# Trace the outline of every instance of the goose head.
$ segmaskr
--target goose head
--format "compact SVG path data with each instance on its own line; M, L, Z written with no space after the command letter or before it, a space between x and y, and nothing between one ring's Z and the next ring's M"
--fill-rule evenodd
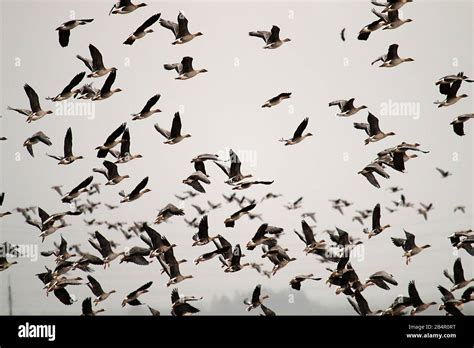
M292 40L290 38L286 38L281 41L283 42L289 42Z
M209 71L206 69L201 69L196 72L201 73L205 73Z
M404 57L403 62L412 62L415 60L411 58L405 58Z
M198 32L193 35L195 37L201 36L204 34L202 32Z

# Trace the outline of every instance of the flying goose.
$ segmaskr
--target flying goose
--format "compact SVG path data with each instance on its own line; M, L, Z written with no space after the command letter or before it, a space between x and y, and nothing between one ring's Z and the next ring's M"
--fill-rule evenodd
M311 133L307 133L303 136L303 132L307 126L309 121L309 118L305 118L300 124L296 130L292 138L290 139L282 139L279 141L285 142L285 146L289 145L293 145L297 144L302 141L303 141L306 137L314 135Z
M448 75L441 78L435 83L435 85L439 86L439 90L441 94L446 95L449 91L453 82L458 81L458 80L467 82L471 83L474 82L474 80L470 79L466 76L465 76L463 72L460 72L456 75Z
M159 94L155 94L155 95L151 97L143 108L139 113L132 114L133 117L132 120L139 120L147 118L153 115L153 114L161 112L161 110L159 109L151 109L158 101L160 99L161 95Z
M27 116L27 123L32 123L30 122L36 121L49 114L52 114L53 112L49 110L47 111L42 110L39 102L39 98L37 94L33 88L27 84L23 86L29 100L31 110L13 108L9 106L6 108L9 110L15 111L26 116Z
M174 78L177 80L186 80L192 78L200 73L204 73L209 72L205 69L201 69L195 70L192 65L193 61L193 58L189 56L182 57L181 63L164 64L164 68L167 70L174 70L178 73L178 77Z
M316 241L314 235L312 228L308 225L304 218L301 222L302 229L303 235L301 235L298 231L294 231L301 241L303 241L306 245L306 246L303 251L307 254L312 253L316 250L318 249L325 248L326 244L324 240Z
M376 142L383 139L388 136L392 136L396 133L392 132L385 133L380 130L379 125L379 119L371 113L369 111L367 119L368 123L354 123L354 128L364 130L369 137L365 141L365 146L371 142Z
M137 246L135 246L131 248L127 248L122 255L123 255L119 263L124 263L122 262L130 263L128 262L135 263L133 264L144 266L144 265L148 265L153 261L148 261L145 257L145 256L149 256L150 252L150 248L146 248ZM123 229L121 229L122 233L125 232Z
M108 98L112 96L115 93L123 91L119 88L116 88L112 90L111 89L116 77L116 73L117 69L113 67L110 73L107 77L105 82L99 93L92 98L93 101L103 100Z
M431 245L427 244L423 246L420 247L415 244L415 235L404 230L406 238L407 239L399 238L391 238L392 241L395 246L400 247L405 251L404 255L401 257L406 257L406 265L407 263L407 266L411 259L411 257L421 252L425 249L431 247Z
M234 273L232 272L237 272L241 270L245 267L250 266L250 263L246 263L242 264L240 262L242 255L241 249L239 244L236 244L232 252L232 256L231 259L227 262L227 266L224 271L227 273L229 272Z
M121 143L120 153L115 153L114 149L112 150L111 154L117 157L115 164L131 162L129 161L136 159L144 157L141 154L133 155L130 152L130 137L129 128L127 127L122 134Z
M193 34L190 33L188 29L188 21L182 12L179 12L177 19L177 23L169 20L160 19L160 23L163 27L172 31L175 36L175 41L172 42L172 45L183 44L192 40L196 37L204 35L200 31Z
M381 28L385 25L387 24L385 18L381 16L377 16L380 18L363 27L360 31L358 35L358 40L367 41L370 36L371 33L376 31ZM373 8L372 13L376 14L375 13L375 10Z
M111 9L108 15L113 14L127 14L132 12L141 7L144 7L148 5L146 3L142 3L134 4L129 0L118 0Z
M198 263L210 260L216 256L220 255L226 260L230 259L230 256L228 257L223 256L227 254L232 254L232 249L230 244L224 246L220 245L214 240L213 241L216 245L216 249L210 252L201 255L197 258L194 261L195 265L200 264ZM222 241L223 237L219 235L215 237L218 239ZM227 266L227 263L224 264Z
M93 45L89 43L89 49L92 59L85 58L79 55L76 55L77 58L82 61L91 72L87 77L89 78L94 77L94 78L103 76L117 69L113 67L109 68L105 68L103 61L102 55L98 49Z
M466 94L462 94L458 96L457 93L461 85L463 80L461 79L457 79L449 85L450 84L441 84L440 87L440 92L445 95L446 95L446 99L443 101L437 101L433 103L438 105L438 108L452 105L456 103L460 100L464 98L467 98L469 96Z
M290 98L292 94L291 92L283 92L276 96L271 98L264 103L261 107L264 108L270 108L279 104L284 100Z
M436 167L435 169L439 172L442 177L443 178L447 178L447 177L452 175L452 173L448 171L446 171L440 168Z
M269 227L267 223L263 223L257 230L255 234L249 242L247 243L246 248L249 250L253 250L257 246L263 243L272 238L273 237L269 237L265 234L269 233L268 227Z
M207 202L211 210L214 210L222 207L222 203L216 203L216 204L211 202L211 201L208 200Z
M359 107L354 107L353 102L354 102L354 98L352 98L348 100L337 100L329 103L329 107L337 105L340 109L340 113L337 113L337 116L346 117L351 116L355 114L359 111L368 108L364 105L363 105Z
M410 156L405 153L408 151L415 151L423 153L429 153L429 151L422 150L418 147L421 145L417 143L413 144L410 144L404 142L394 147L386 149L382 151L377 154L378 158L374 161L380 164L387 165L398 171L402 172L406 169L404 163L409 159L414 157L414 155L410 155Z
M374 173L376 173L383 177L387 179L390 178L389 174L385 172L384 168L379 164L375 162L371 163L366 166L360 171L357 173L363 175L371 184L377 188L381 188L379 183L375 177Z
M466 114L459 116L458 116L449 124L453 126L454 133L460 136L464 136L465 135L464 130L464 123L473 118L474 118L474 113L470 113L472 114Z
M195 210L196 208L197 213L201 216L206 214L208 211L209 210L204 209L199 206L195 204L191 204L191 205Z
M188 185L190 186L197 191L202 193L206 193L205 189L204 188L201 184L200 182L202 182L206 184L210 184L210 180L200 171L197 171L192 174L182 181L183 183Z
M122 308L126 305L137 306L142 304L142 302L140 302L138 298L142 295L150 291L147 290L151 287L151 286L153 282L151 281L147 283L146 283L136 290L128 294L124 300L122 302Z
M233 190L243 190L251 187L251 186L260 184L265 185L269 185L273 184L274 180L270 181L249 181L243 182L243 181L236 184L235 185L232 189Z
M74 156L72 150L72 129L69 127L66 133L64 141L64 156L60 156L48 155L48 156L57 160L58 161L58 165L67 165L72 163L76 160L81 159L83 159L83 156Z
M270 32L266 31L253 31L249 32L249 36L256 37L263 39L265 43L264 49L275 49L283 45L283 43L291 41L292 40L288 38L282 39L280 39L279 32L280 34L280 29L277 25L273 25Z
M198 232L192 236L194 241L192 245L192 246L196 246L196 245L200 246L205 245L218 238L218 236L212 237L209 236L208 231L209 228L208 223L208 217L209 216L205 215L201 218L200 224L199 222Z
M145 188L148 182L148 177L146 177L130 192L127 196L123 191L119 194L123 197L120 203L131 202L138 199L144 194L151 191L151 189Z
M290 200L287 205L284 206L289 210L293 210L296 209L301 208L301 204L302 204L303 197L299 197L297 200L293 201Z
M84 25L93 21L93 19L79 19L77 20L71 20L64 23L56 29L58 31L59 37L59 42L62 48L63 47L67 47L69 42L70 32L73 29L80 25Z
M441 299L443 303L437 308L440 310L445 310L448 316L448 314L455 316L463 316L461 310L463 306L463 300L461 299L457 300L450 290L448 290L442 286L437 287L441 294L443 295Z
M372 12L385 21L385 25L382 30L393 29L395 29L401 26L406 23L412 22L414 20L410 19L403 20L399 18L399 14L398 10L389 11L387 15L385 15L374 10Z
M408 291L410 299L412 303L413 308L410 313L410 315L414 315L418 313L422 312L429 308L431 306L436 304L436 302L424 303L421 299L416 288L415 283L414 281L410 281L408 287Z
M97 147L94 149L98 150L97 157L100 158L105 158L112 148L122 142L122 139L116 139L118 138L123 134L126 128L126 123L122 123L119 127L110 134L103 145Z
M129 175L125 175L121 176L118 172L117 165L109 161L104 160L103 164L106 169L107 170L105 170L101 168L93 168L93 171L96 172L103 174L107 179L108 180L106 184L104 185L115 185L119 183L123 180L130 177Z
M450 290L450 291L454 291L462 288L468 285L472 282L474 282L474 278L473 278L466 280L464 274L463 266L462 265L461 258L459 257L455 260L453 268L453 275L449 274L448 270L444 269L443 274L452 282L453 286Z
M229 151L229 156L231 163L230 168L216 161L213 161L227 176L229 180L225 182L231 185L253 176L251 174L245 175L242 174L240 169L241 167L241 162L237 154L231 149Z
M249 214L250 211L256 207L255 203L249 205L244 207L238 211L232 214L230 217L226 218L224 222L226 227L231 227L232 229L235 225L235 222L239 219L245 215Z
M90 297L88 297L82 301L82 315L85 316L94 316L99 313L105 311L104 309L94 310L93 311L92 305L92 301Z
M90 185L93 179L93 176L90 176L85 179L78 185L75 187L68 193L62 197L61 201L64 203L70 203L75 199L81 194L87 191L87 186Z
M162 266L165 273L167 273L170 279L166 285L168 287L173 284L176 284L187 279L193 278L193 275L186 275L184 276L180 273L179 264L187 260L183 260L177 261L174 255L173 248L169 248L166 252L157 256L158 260Z
M272 275L275 275L277 271L283 268L291 262L296 260L296 258L290 258L286 251L289 249L285 249L278 245L276 239L270 239L265 242L265 244L262 248L263 252L264 252L261 257L264 258L268 258L274 265L272 271Z
M88 281L87 285L96 297L94 300L94 304L96 305L101 302L106 300L111 294L116 293L116 291L112 290L108 292L104 292L101 285L100 284L96 279L89 275L87 277Z
M174 216L181 216L185 215L184 210L179 208L172 204L167 204L165 207L160 210L154 222L156 224L160 224L161 222L165 222L169 219Z
M300 275L296 276L290 280L290 283L289 283L292 288L299 291L301 288L301 283L304 281L309 279L312 280L318 281L322 279L323 278L315 278L313 274L309 274L305 275Z
M132 45L135 41L136 40L143 38L146 34L154 32L153 29L149 29L149 27L155 23L160 18L161 14L162 13L157 13L148 19L129 36L123 44L130 45Z
M57 249L58 250L46 251L39 253L43 256L47 257L53 255L57 256L55 261L58 263L62 261L64 261L76 256L75 254L70 254L68 251L67 245L67 241L64 239L62 235L61 236L61 241L59 247L56 243L54 244Z
M109 264L123 253L115 253L112 249L112 245L111 241L107 240L104 236L97 231L95 231L94 236L97 241L98 241L99 245L95 240L91 238L88 240L92 247L93 247L102 255L103 259L104 269L111 266Z
M247 311L251 311L251 310L259 307L265 299L270 298L268 297L270 296L266 295L261 296L261 284L258 284L253 291L251 300L250 301L247 297L244 301L244 305L245 303L248 307L247 306Z
M400 58L398 55L398 44L393 44L389 46L388 53L382 56L381 56L372 62L371 65L373 65L377 62L380 61L383 63L378 67L394 67L404 62L411 62L415 60L411 58Z
M190 298L188 297L184 298L180 298L180 296L177 289L176 288L172 290L171 297L172 307L171 314L174 316L189 316L196 313L200 312L200 310L189 304L188 301L194 300L198 300L194 297Z
M171 244L167 239L145 223L144 228L145 232L148 236L148 240L142 235L139 236L143 241L147 243L151 250L150 253L150 257L154 257L162 254L166 252L170 249L177 246L175 244Z
M60 302L66 305L70 305L77 301L72 297L71 296L65 288L62 288L60 289L53 290L54 295L60 300ZM44 283L42 284L47 284L53 281L53 274L52 270L51 270L46 267L47 272L40 273L35 275Z
M362 316L373 315L381 314L382 310L377 310L376 312L372 312L366 300L359 291L355 291L354 295L355 297L356 303L351 297L347 297L348 300L351 305L358 314Z
M374 208L372 214L372 230L367 232L368 236L369 239L374 236L378 235L386 229L392 226L389 225L381 226L380 222L381 212L380 208L380 204L377 204Z
M46 145L51 146L52 144L49 137L44 133L40 131L34 134L30 137L25 140L23 144L27 149L31 156L34 157L33 146L34 145L39 143L40 142Z
M83 79L86 73L84 72L80 72L82 73L77 74L62 91L61 93L54 97L47 97L46 100L50 100L54 102L68 99L77 94L81 91L78 89L73 90Z
M162 128L156 123L154 126L157 131L163 136L168 140L163 143L166 144L176 144L182 141L183 139L191 137L191 134L181 134L181 129L182 125L180 116L179 112L175 112L174 117L172 122L172 126L170 131L168 131Z

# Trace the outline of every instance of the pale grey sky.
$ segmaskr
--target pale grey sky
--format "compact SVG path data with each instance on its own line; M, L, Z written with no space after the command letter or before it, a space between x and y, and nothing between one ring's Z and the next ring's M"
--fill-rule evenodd
M242 193L258 200L269 191L285 195L258 205L254 212L262 213L265 223L286 228L280 242L296 260L269 280L251 269L225 275L216 259L194 267L192 260L213 246L191 247L193 231L179 217L156 228L176 245L175 256L189 260L180 267L183 274L193 274L195 278L178 284L179 292L206 297L199 305L203 314L245 314L245 306L230 313L217 310L212 299L224 295L241 302L258 283L279 296L266 303L278 313L298 314L301 307L281 303L282 294L294 294L288 283L294 275L310 273L327 278L326 265L302 252L304 246L292 230L300 228L301 212L317 211L317 238L328 238L320 231L337 226L364 240L365 261L352 263L361 279L383 269L393 274L400 284L388 291L370 287L363 293L373 310L387 307L398 294L407 294L407 283L414 278L423 301L439 301L438 285L450 286L441 270L451 269L456 258L447 237L451 232L472 227L473 127L466 123L466 137L455 136L449 123L460 114L473 112L473 84L462 84L461 91L471 96L448 108L437 109L433 102L441 97L433 83L442 76L462 71L473 76L473 5L471 1L417 1L403 7L403 17L415 20L398 29L374 32L366 43L356 39L359 29L375 20L369 1L255 1L146 1L148 6L127 15L107 15L114 1L0 1L1 27L0 135L9 138L0 144L2 163L0 191L7 192L1 211L35 204L52 214L69 208L50 187L61 184L68 191L103 163L94 150L123 121L130 127L132 153L140 153L145 157L120 166L120 173L132 176L115 187L102 187L102 194L90 199L118 205L120 189L128 192L146 175L152 192L111 212L103 206L93 214L97 220L153 222L158 210L168 203L179 203L174 195L190 188L180 182L193 171L190 159L201 153L227 153L229 147L241 154L243 171L261 180L276 180L271 187L254 186ZM50 115L28 125L21 116L5 108L29 106L22 84L28 83L38 92L44 109L59 110L44 97L57 95L75 74L86 70L75 54L87 55L90 42L102 52L105 65L118 67L115 85L124 91L94 105L94 117ZM97 267L93 275L105 288L119 291L102 304L107 314L148 314L147 308L120 308L122 297L149 280L155 281L149 294L143 295L143 301L169 314L170 290L157 262L145 267L115 262L106 271ZM41 282L33 275L53 266L53 259L40 258L37 262L20 259L19 264L0 274L0 314L7 314L6 277L11 277L15 314L80 314L80 301L68 307L43 292ZM435 204L427 222L412 209L404 209L392 214L382 211L382 221L393 227L368 242L360 224L351 221L354 210L372 208L378 202L384 207L400 196L386 192L385 187L402 186L409 201ZM429 153L407 163L406 174L390 171L390 180L380 179L381 189L374 188L357 172L373 159L379 151L403 142L419 142ZM187 15L190 30L205 33L188 44L172 46L173 34L155 23L154 32L130 47L121 43L150 16L161 11L162 18L175 20L180 9ZM396 132L396 136L364 146L365 134L353 128L352 122L366 122L366 109L351 118L336 118L336 108L328 108L328 101L353 97L380 118L381 130ZM321 282L303 283L302 294L295 294L295 302L306 297L314 306L313 314L355 314L346 299ZM49 250L60 238L59 231L41 244L36 227L26 225L20 213L0 219L0 240L16 244L39 244L39 250ZM223 220L239 208L235 203L209 213L210 234L222 234L233 244L245 245L262 222L256 220L240 219L233 230L224 228ZM187 219L196 216L190 203L222 202L221 193L232 193L220 169L206 162L212 184L205 187L208 193L184 204ZM415 233L418 243L433 245L405 266L401 249L393 247L389 237L403 237L403 228ZM154 122L169 129L173 114L181 108L183 131L194 136L169 147L153 127ZM95 229L84 225L82 218L91 219L90 215L66 219L73 225L60 231L69 244L80 243L86 251L92 251L86 238ZM194 56L194 67L210 71L187 81L174 81L175 72L165 71L162 64L178 62L185 55ZM280 26L282 36L293 40L276 50L262 50L263 40L247 36L250 30L269 30L273 24ZM66 128L73 127L74 153L86 158L68 166L59 166L44 153L61 154ZM392 43L400 44L399 55L415 59L390 70L371 66L370 62L384 53ZM69 47L60 48L55 28L69 19L73 10L77 18L94 18L94 22L72 30ZM291 136L304 116L310 119L307 130L316 135L295 146L285 147L278 139ZM163 112L143 121L132 121L130 114L139 111L154 93L162 94L157 105ZM52 138L53 146L37 145L33 160L21 143L39 129ZM383 114L386 104L416 103L420 116ZM281 92L293 92L292 98L272 109L260 109L263 102ZM139 239L123 240L120 232L99 228L100 232L124 246L144 245ZM331 208L328 200L340 197L355 203L343 216ZM244 260L263 262L267 270L271 265L258 248L247 252ZM303 209L287 212L283 204L304 195ZM472 257L460 250L466 277L473 277ZM69 289L80 300L91 294L85 285ZM442 180L434 167L450 170L454 175ZM455 205L466 205L466 215L452 213ZM100 89L105 78L89 80ZM346 27L346 42L340 41L339 32ZM103 176L94 173L94 181L104 183ZM425 314L441 314L434 306ZM465 313L473 313L472 306L466 305Z

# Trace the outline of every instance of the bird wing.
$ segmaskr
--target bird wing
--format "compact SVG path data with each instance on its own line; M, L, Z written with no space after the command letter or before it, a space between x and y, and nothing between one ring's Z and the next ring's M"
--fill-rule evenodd
M160 97L160 94L156 94L149 99L146 104L141 111L141 113L149 112L151 108L152 107L156 104Z
M100 52L96 47L91 44L89 45L89 49L92 59L92 69L90 70L98 70L103 69L105 68L103 62L102 54Z
M160 19L159 23L160 23L161 26L168 29L172 31L175 36L176 39L180 38L179 37L178 33L179 31L178 24L172 21L168 20Z
M414 307L416 307L423 303L420 297L416 288L415 283L414 281L410 281L408 286L408 290L409 296L412 302Z
M274 25L275 26L272 26L270 38L269 36L267 44L268 43L272 43L276 42L280 40L279 33L280 33L280 29L279 27Z
M181 38L182 37L190 34L190 33L188 29L188 21L186 17L181 13L180 12L177 18L178 22L178 27L177 38Z
M170 135L170 138L176 138L176 137L180 136L181 128L182 127L181 120L179 112L176 112L173 119L172 124Z
M463 267L462 268L461 258L457 258L455 262L453 267L454 277L454 283L457 284L461 283L465 281Z
M104 292L100 284L96 279L89 275L88 274L87 278L89 282L90 286L89 286L93 294L98 297L104 293Z
M71 156L73 155L72 150L72 131L70 127L69 127L66 133L64 141L64 156L67 157Z
M294 140L301 137L303 133L303 132L307 126L309 121L309 118L305 118L300 124L297 128L293 136L293 140Z
M38 96L37 94L32 87L25 83L24 88L30 103L30 107L33 112L36 112L41 110L41 109Z
M134 189L130 194L132 196L139 194L139 192L143 189L144 189L148 182L148 177L145 177Z
M373 210L372 215L372 229L376 229L380 228L380 216L381 218L380 204L377 204Z
M99 252L105 257L112 253L112 249L109 241L101 234L97 231L95 232L95 236L99 244L100 249Z
M260 284L256 286L253 292L251 301L252 303L253 304L258 303L260 299L261 290L261 286Z
M71 190L69 194L73 194L78 192L82 189L87 187L92 181L93 180L93 176L89 176L88 178L84 179L81 183Z
M183 57L181 62L182 68L182 69L180 72L181 74L186 73L193 71L193 65L192 67L193 58L188 56L184 57Z
M80 72L82 73L77 74L69 83L63 90L61 93L65 93L69 92L80 83L83 79L86 73L84 72Z
M110 72L106 79L102 88L101 89L100 93L103 94L109 92L115 80L116 76L116 71L114 70Z
M372 136L381 132L380 128L379 127L379 122L378 118L371 113L369 112L367 120L369 124L369 136Z
M149 18L139 27L137 29L135 32L136 33L144 32L145 28L146 29L155 23L160 18L161 14L162 13L159 13L154 15Z
M170 139L170 132L162 128L158 125L158 123L157 122L154 126L155 129L162 135L167 139Z
M387 60L392 60L398 58L399 58L397 51L398 51L398 46L397 44L393 44L389 46L389 49L387 55Z
M122 123L115 131L110 134L106 140L105 144L110 144L112 143L125 131L126 127L126 123Z
M122 142L121 143L120 156L126 156L130 154L130 137L129 128L127 127L124 131L121 138Z
M199 239L204 239L208 237L208 227L209 229L208 223L208 219L207 215L204 215L199 223L198 234Z
M314 236L313 232L311 228L306 222L307 221L303 220L301 221L302 229L307 245L312 244L316 242Z
M60 30L58 31L59 37L59 42L62 48L63 47L67 47L69 42L70 32L70 30Z
M117 165L109 161L104 161L103 164L106 168L107 169L107 173L106 176L109 180L118 176L119 176Z

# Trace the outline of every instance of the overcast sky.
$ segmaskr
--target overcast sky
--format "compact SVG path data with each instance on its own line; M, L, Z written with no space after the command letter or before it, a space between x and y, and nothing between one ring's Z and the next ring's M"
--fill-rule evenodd
M123 121L130 127L132 153L145 156L119 167L120 173L132 177L115 186L102 187L102 194L89 199L119 205L119 190L130 192L143 177L149 176L150 193L111 212L103 205L91 215L67 218L70 226L48 237L42 245L36 228L26 224L19 213L0 219L0 240L16 244L39 245L39 251L50 250L61 234L71 244L80 243L83 250L95 252L86 241L95 228L84 225L82 218L113 221L153 221L159 209L170 203L179 204L174 195L190 188L180 182L194 171L190 159L201 153L217 153L224 157L230 148L241 154L243 174L251 173L257 180L276 180L272 186L255 186L242 193L257 200L270 191L284 196L258 204L254 212L263 214L264 222L286 229L279 242L296 260L269 280L250 268L230 275L223 272L217 259L195 266L191 261L214 246L191 247L193 231L179 217L155 228L177 246L174 254L189 261L181 265L181 273L195 277L177 285L181 293L205 297L198 305L203 314L245 314L245 306L228 311L214 303L221 295L241 302L259 282L267 290L280 295L266 301L277 313L302 314L301 306L288 306L284 298L311 302L304 314L356 314L345 298L323 282L304 283L300 294L287 285L292 276L309 273L327 279L327 265L302 252L304 245L292 231L300 228L301 212L317 212L317 239L328 238L320 231L337 226L364 240L364 260L352 262L361 280L382 269L394 275L400 285L387 291L374 287L363 292L373 310L387 308L398 294L407 294L407 283L413 279L424 302L439 301L438 285L451 285L441 272L457 259L446 236L455 231L472 228L473 124L466 123L466 137L456 137L449 123L460 114L473 112L473 84L463 83L460 92L471 96L450 107L439 109L432 103L442 97L433 83L442 76L462 71L473 76L473 5L471 1L416 1L403 7L403 17L414 20L399 29L374 32L366 42L355 39L360 29L375 20L369 1L258 1L146 1L148 6L126 15L107 15L114 1L0 1L1 25L0 135L9 138L0 144L2 162L0 190L7 192L1 211L27 206L39 206L51 214L69 209L50 187L61 184L67 192L103 163L94 150ZM67 308L53 296L45 297L41 282L33 275L43 271L45 266L54 267L53 259L40 257L36 262L21 258L18 264L0 274L0 314L7 314L7 277L12 281L14 314L79 314L81 299L92 295L86 285L69 289L80 300ZM118 292L101 304L108 314L148 314L146 307L119 307L124 296L149 280L154 282L149 294L143 295L143 301L167 314L170 309L170 289L157 261L145 267L115 262L106 270L97 267L93 274L106 291L114 288ZM102 52L105 66L118 68L115 85L124 91L104 101L84 103L93 113L62 115L60 107L43 98L57 95L77 73L87 70L75 55L87 56L90 42ZM389 170L390 180L380 179L381 189L374 188L357 172L376 157L377 152L402 142L417 143L430 152L408 162L405 174ZM392 214L382 209L382 223L393 226L368 242L361 225L352 221L355 209L371 209L378 203L387 207L400 197L385 190L391 186L401 186L409 202L434 203L427 222L413 209L402 209ZM173 34L156 23L153 32L130 47L121 43L152 14L161 13L162 18L175 20L180 9L187 15L191 32L201 31L204 35L184 45L171 45ZM335 116L337 108L328 108L329 101L354 97L356 106L363 104L380 119L380 129L397 135L365 147L365 133L353 128L352 122L366 122L367 109L348 119ZM210 236L220 233L233 244L245 245L262 222L241 218L234 229L225 229L223 219L239 209L234 202L209 213ZM190 203L206 206L206 201L223 202L221 194L232 193L221 170L212 163L206 163L212 184L206 186L207 193L183 204L187 219L197 216ZM6 110L8 106L24 108L29 106L22 84L29 83L39 95L43 108L56 112L28 125L22 115ZM403 228L415 234L418 245L432 244L406 267L401 249L393 246L389 237L403 237ZM193 136L174 146L163 144L164 138L152 127L156 122L169 130L174 112L181 110L183 132ZM194 56L194 67L210 71L187 81L175 81L176 72L163 70L163 64L179 62L186 55ZM68 166L59 166L44 153L61 154L66 128L73 127L73 152L86 158ZM281 28L280 36L293 39L276 50L263 50L263 40L247 36L250 30L269 30L273 24ZM399 55L416 60L389 70L369 65L395 43L399 44ZM72 30L69 46L61 49L55 29L73 14L78 18L94 18L94 22ZM145 120L132 121L130 114L139 111L153 94L162 94L157 106L164 112ZM304 117L309 117L308 131L315 135L294 146L286 147L277 139L290 137ZM41 129L54 143L48 148L42 144L35 146L35 159L22 146L24 140ZM97 226L100 232L119 243L119 251L127 246L144 245L137 237L126 242L120 232ZM261 109L263 102L281 92L292 92L292 98L273 108ZM244 262L263 262L265 270L272 268L270 261L262 259L260 248L245 252ZM328 199L344 198L354 203L343 215L332 209ZM463 250L459 251L467 278L474 277L471 257ZM288 211L282 205L303 195L303 209ZM451 171L454 175L442 180L435 166ZM456 205L466 205L466 214L452 212ZM87 80L99 89L106 78ZM412 112L399 114L395 108L413 106ZM105 183L103 175L94 173L94 182ZM441 314L434 305L426 314ZM346 43L338 34L346 27ZM474 313L471 305L465 306L465 313Z

